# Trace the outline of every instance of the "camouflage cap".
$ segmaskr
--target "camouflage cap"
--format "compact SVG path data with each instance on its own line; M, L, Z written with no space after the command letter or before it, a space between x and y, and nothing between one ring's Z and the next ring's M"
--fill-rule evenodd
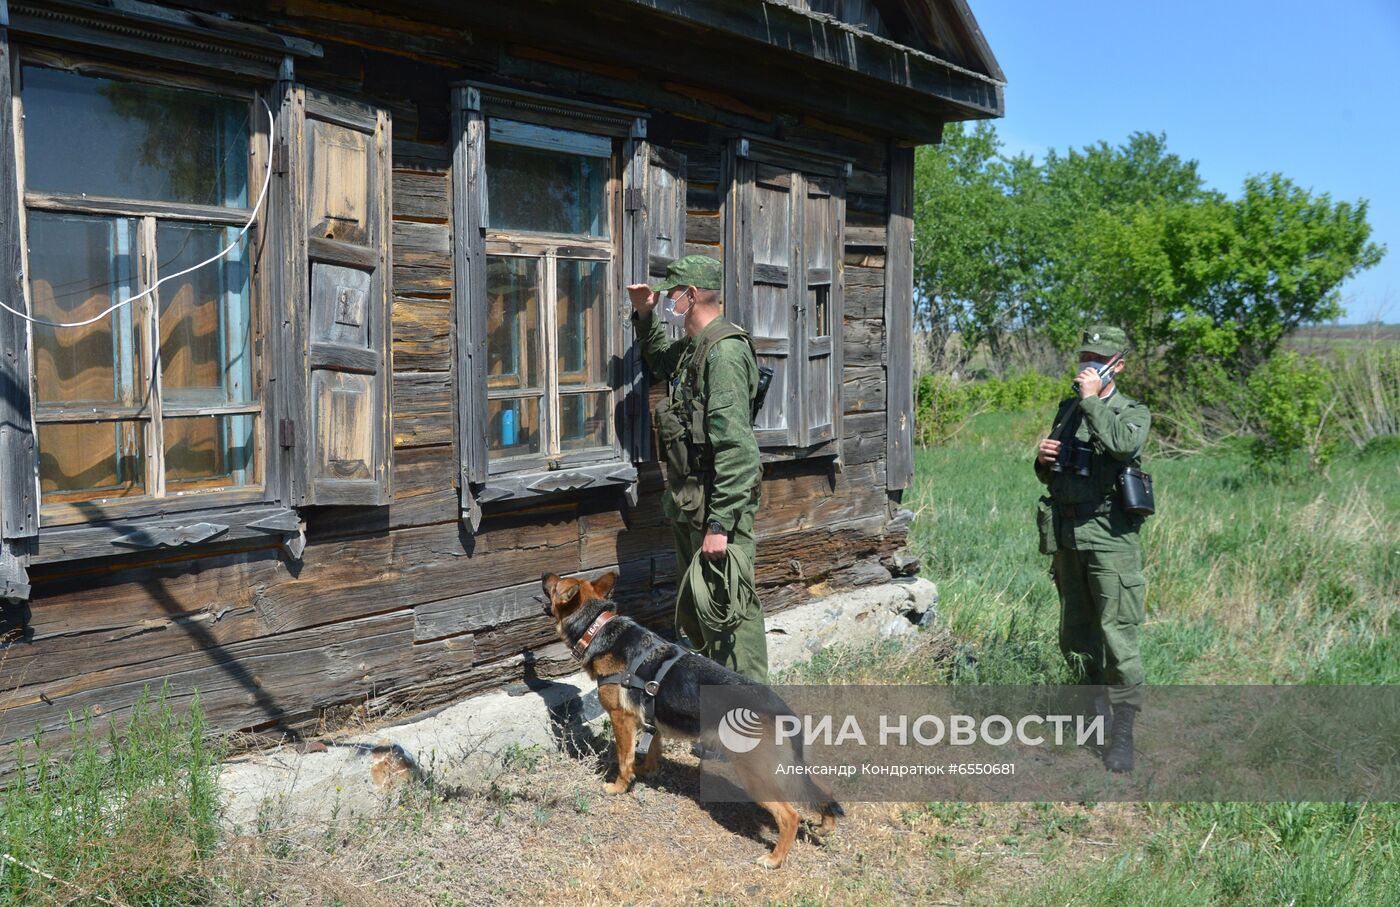
M1109 358L1128 349L1128 342L1125 332L1120 328L1108 325L1091 325L1086 327L1082 334L1078 353L1091 353Z
M652 292L664 292L679 286L693 286L700 289L721 290L723 283L723 267L720 261L712 257L701 255L689 255L673 261L668 267L665 278L649 285Z

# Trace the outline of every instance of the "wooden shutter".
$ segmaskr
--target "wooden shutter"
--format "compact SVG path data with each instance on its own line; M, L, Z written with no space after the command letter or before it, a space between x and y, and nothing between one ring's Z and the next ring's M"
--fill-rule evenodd
M797 307L801 324L803 376L800 384L803 404L803 444L810 446L838 438L839 394L841 375L841 345L837 340L842 322L842 226L844 218L844 187L839 179L795 173L801 179L803 206L803 284Z
M832 161L811 161L788 150L751 146L748 140L738 139L732 145L733 182L730 188L728 241L737 252L727 270L727 311L752 334L761 364L774 369L773 381L755 427L760 447L802 448L807 453L840 437L841 341L843 297L844 166Z
M635 237L626 283L649 282L663 278L670 263L684 255L685 239L687 178L687 157L680 151L640 141L631 157L627 175L627 213L631 218L630 235ZM647 374L637 346L630 334L625 339L625 380L627 384L628 450L635 463L650 460L650 418ZM665 328L672 339L680 339L680 330L668 324ZM629 332L631 323L628 318L624 322Z
M475 87L454 88L452 129L458 138L453 155L454 307L456 311L457 420L460 463L460 517L474 532L479 526L482 515L478 491L488 478L489 459L487 441L487 386L486 273L485 230L487 225L485 159L486 123L481 111L480 91Z
M388 350L390 273L389 237L390 185L389 172L390 122L385 110L303 88L298 90L300 167L306 231L305 308L309 375L306 388L309 479L303 504L386 504L391 499L391 365Z
M748 326L756 348L759 365L773 368L773 378L766 400L754 427L759 446L793 446L802 442L802 419L800 405L800 334L797 298L803 279L798 271L802 205L799 181L790 170L750 160L740 161L737 174L742 210L739 292L748 296Z
M648 144L648 154L645 210L647 245L647 282L664 278L668 265L685 255L686 199L687 185L687 159L684 154L673 149ZM672 339L680 340L684 330L678 326L667 324L666 328Z
M30 538L38 534L38 500L36 476L36 457L31 410L28 333L24 320L0 309L0 528L4 542ZM7 29L0 20L0 299L16 310L27 311L21 254L21 227L12 100L11 63ZM8 550L0 553L0 559L9 560ZM0 574L8 572L0 563Z

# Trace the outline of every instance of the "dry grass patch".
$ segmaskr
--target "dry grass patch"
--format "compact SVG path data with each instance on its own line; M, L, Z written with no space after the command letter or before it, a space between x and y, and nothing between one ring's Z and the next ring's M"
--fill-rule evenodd
M381 819L334 829L309 829L248 846L246 866L229 903L401 904L414 905L570 904L985 904L1000 903L1046 871L1046 865L1072 850L1109 860L1147 825L1144 810L1132 805L852 803L837 833L823 844L803 834L784 868L769 872L753 862L773 845L777 833L760 807L750 804L698 803L699 765L684 743L669 748L657 777L639 781L628 794L609 798L602 791L601 761L540 752L521 753L503 774L476 789L445 792L417 789Z

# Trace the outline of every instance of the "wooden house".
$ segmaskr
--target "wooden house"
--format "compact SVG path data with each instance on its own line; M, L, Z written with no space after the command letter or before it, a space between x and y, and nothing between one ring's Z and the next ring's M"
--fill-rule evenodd
M534 599L540 574L620 571L622 605L663 627L671 622L673 565L648 408L657 397L632 343L624 288L692 251L724 260L726 315L751 331L776 380L757 425L765 461L757 574L768 610L880 575L908 525L898 503L911 478L911 224L914 145L939 141L944 122L1001 115L1004 79L964 0L513 0L509 2L0 0L0 302L40 322L0 310L0 584L4 600L0 745L40 729L61 733L71 714L121 715L149 685L183 703L197 690L214 729L327 729L357 716L421 709L496 686L573 670Z

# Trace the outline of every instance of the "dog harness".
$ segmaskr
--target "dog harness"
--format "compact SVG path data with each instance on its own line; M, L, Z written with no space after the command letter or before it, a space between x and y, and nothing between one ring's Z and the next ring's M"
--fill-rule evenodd
M683 649L661 663L653 677L649 681L638 674L640 667L659 646L666 644L652 642L632 659L625 670L601 676L596 680L599 687L611 684L642 691L642 727L636 742L636 752L644 754L649 751L655 732L655 698L667 673L687 653ZM615 612L605 610L598 615L573 648L573 654L581 661L586 661L585 654L589 645L604 625L617 616Z

